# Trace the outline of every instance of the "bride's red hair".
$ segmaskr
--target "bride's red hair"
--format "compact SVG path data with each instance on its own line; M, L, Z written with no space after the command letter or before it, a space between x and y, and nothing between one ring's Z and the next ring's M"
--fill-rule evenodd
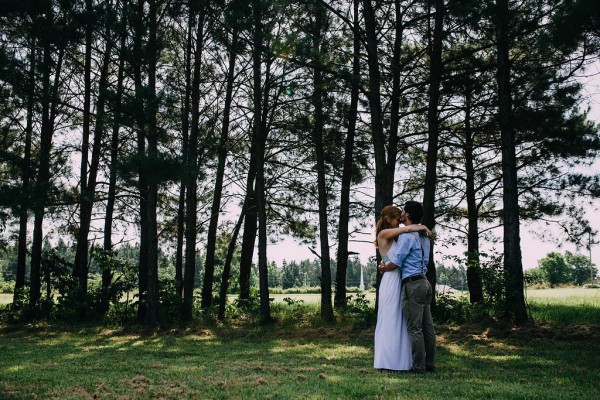
M398 226L392 225L392 220L400 220L401 216L401 212L400 208L394 205L386 205L382 210L381 214L376 226L376 236L375 245L377 248L377 237L380 231L387 229L394 228Z

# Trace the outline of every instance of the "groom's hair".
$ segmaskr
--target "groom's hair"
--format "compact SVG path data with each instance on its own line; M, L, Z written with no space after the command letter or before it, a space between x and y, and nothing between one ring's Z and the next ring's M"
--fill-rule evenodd
M422 220L424 212L422 204L416 201L407 201L404 206L404 211L409 214L411 222L416 224L420 224Z

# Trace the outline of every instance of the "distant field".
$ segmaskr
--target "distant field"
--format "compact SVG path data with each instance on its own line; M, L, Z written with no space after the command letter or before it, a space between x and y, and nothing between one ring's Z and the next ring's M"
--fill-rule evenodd
M600 289L570 288L557 288L553 289L530 289L526 290L526 296L528 301L534 303L544 303L569 305L588 304L600 307ZM271 294L270 296L276 302L280 302L287 297L296 300L301 300L307 303L315 303L320 302L320 294ZM375 301L375 292L364 292L367 299ZM462 292L456 292L458 296ZM357 294L351 293L352 297ZM231 299L235 299L234 295Z
M541 304L562 304L567 305L588 304L594 306L600 307L600 289L568 288L557 288L553 289L532 289L526 290L526 295L527 299L530 303ZM274 298L274 302L283 302L283 298L290 298L294 300L300 300L306 303L319 303L321 294L271 294L270 298ZM13 294L0 293L0 304L7 304L12 302ZM375 297L375 293L371 292L363 292L370 301L374 301ZM234 300L236 295L229 295L229 300ZM355 293L350 293L351 296L355 296Z
M555 324L600 324L600 289L568 288L557 288L553 289L527 290L526 297L529 306L530 313L534 321Z
M0 304L8 304L12 302L13 296L12 294L0 293Z
M564 303L566 300L568 303L575 302L581 302L581 301L594 303L594 302L600 306L600 289L584 288L555 288L553 289L532 289L526 290L527 299L536 302L557 302Z
M306 303L320 303L321 299L321 294L271 294L269 297L274 299L273 302L283 302L285 298L290 298L297 301L300 300ZM364 292L367 299L374 302L375 298L375 293L368 292ZM355 296L357 293L351 293L347 296Z

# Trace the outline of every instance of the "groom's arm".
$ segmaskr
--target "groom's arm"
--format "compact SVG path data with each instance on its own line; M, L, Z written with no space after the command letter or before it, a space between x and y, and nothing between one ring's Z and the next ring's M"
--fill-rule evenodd
M397 244L394 251L389 254L390 262L398 266L402 266L411 249L411 241L410 237L413 235L403 235L398 238Z
M398 238L397 245L394 250L388 253L388 256L391 262L385 263L382 260L379 267L380 274L394 269L399 268L410 251L410 242L407 235L402 235Z

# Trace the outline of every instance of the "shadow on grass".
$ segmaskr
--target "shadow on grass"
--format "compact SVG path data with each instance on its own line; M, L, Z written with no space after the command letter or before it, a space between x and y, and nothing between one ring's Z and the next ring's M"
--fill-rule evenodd
M47 329L4 332L0 337L0 352L3 362L0 371L0 392L7 398L83 398L87 397L114 398L386 398L578 398L598 398L598 389L588 383L600 380L600 370L594 367L600 347L600 340L591 340L583 347L580 342L544 335L538 337L532 333L536 327L518 329L480 326L456 327L439 327L439 347L436 372L423 375L381 372L372 368L373 330L345 331L336 326L286 331L271 326L231 332L226 328L194 329L186 332L174 329L164 332L137 332L84 329L72 331Z

